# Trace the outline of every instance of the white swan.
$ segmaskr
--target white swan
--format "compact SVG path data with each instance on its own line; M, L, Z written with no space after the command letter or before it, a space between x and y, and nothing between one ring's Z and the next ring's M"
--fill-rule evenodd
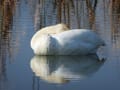
M99 60L99 58L95 55L89 55L85 56L35 56L31 59L30 64L30 66L32 70L35 74L38 78L39 77L44 80L50 83L57 83L61 84L62 83L66 83L71 80L78 80L83 79L92 75L99 70L99 69L103 64L105 60L103 59L104 60Z
M62 32L57 34L52 35L46 34L41 35L36 38L36 42L33 43L31 47L33 50L35 54L40 55L84 55L96 53L97 49L101 46L105 44L104 42L97 34L90 30L84 29L74 29L76 30L71 30Z

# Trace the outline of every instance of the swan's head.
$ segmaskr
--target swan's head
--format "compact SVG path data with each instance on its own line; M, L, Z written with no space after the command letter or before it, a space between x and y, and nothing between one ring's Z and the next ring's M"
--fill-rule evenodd
M42 35L37 38L36 39L32 46L32 48L35 54L38 55L50 55L55 53L56 51L55 47L56 49L56 41L51 35L47 34L44 34ZM51 52L52 51L54 52ZM52 53L49 53L50 52Z

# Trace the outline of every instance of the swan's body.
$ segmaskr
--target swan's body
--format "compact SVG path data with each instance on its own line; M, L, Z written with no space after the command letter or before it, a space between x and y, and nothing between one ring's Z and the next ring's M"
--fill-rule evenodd
M35 54L40 55L84 55L96 53L96 52L99 47L99 46L104 45L104 41L96 34L93 31L84 29L74 29L76 30L71 30L62 32L58 34L52 35L47 34L41 35L36 38L37 41L36 42L31 45L33 46L31 46Z

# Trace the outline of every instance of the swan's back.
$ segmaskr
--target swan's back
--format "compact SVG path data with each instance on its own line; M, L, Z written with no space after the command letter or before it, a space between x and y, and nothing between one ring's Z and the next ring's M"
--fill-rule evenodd
M92 30L82 29L75 29L67 31L66 31L59 34L54 35L58 40L59 41L61 42L61 40L65 40L69 41L70 39L70 41L74 40L77 41L78 39L78 42L83 42L92 43L96 45L104 45L105 44L103 40L98 36L100 35L98 35L94 32Z
M104 45L104 42L97 34L90 30L82 29L74 29L76 30L72 30L66 31L62 33L54 35L53 37L56 38L56 39L60 46L60 49L58 46L59 50L59 54L62 55L80 55L78 54L84 55L92 53L96 53L97 49L101 46Z

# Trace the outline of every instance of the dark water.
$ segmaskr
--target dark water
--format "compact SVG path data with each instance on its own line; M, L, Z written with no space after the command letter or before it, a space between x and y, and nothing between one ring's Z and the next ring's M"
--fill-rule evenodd
M15 6L7 6L12 8L11 9L7 8L15 13L7 12L4 6L0 5L0 90L120 90L120 32L120 4L119 0L19 0ZM106 43L106 47L102 48L98 51L98 58L96 55L90 56L76 56L56 57L34 56L34 55L30 46L30 40L33 34L40 28L46 26L55 24L60 22L65 23L71 28L85 28L92 29L101 36Z

